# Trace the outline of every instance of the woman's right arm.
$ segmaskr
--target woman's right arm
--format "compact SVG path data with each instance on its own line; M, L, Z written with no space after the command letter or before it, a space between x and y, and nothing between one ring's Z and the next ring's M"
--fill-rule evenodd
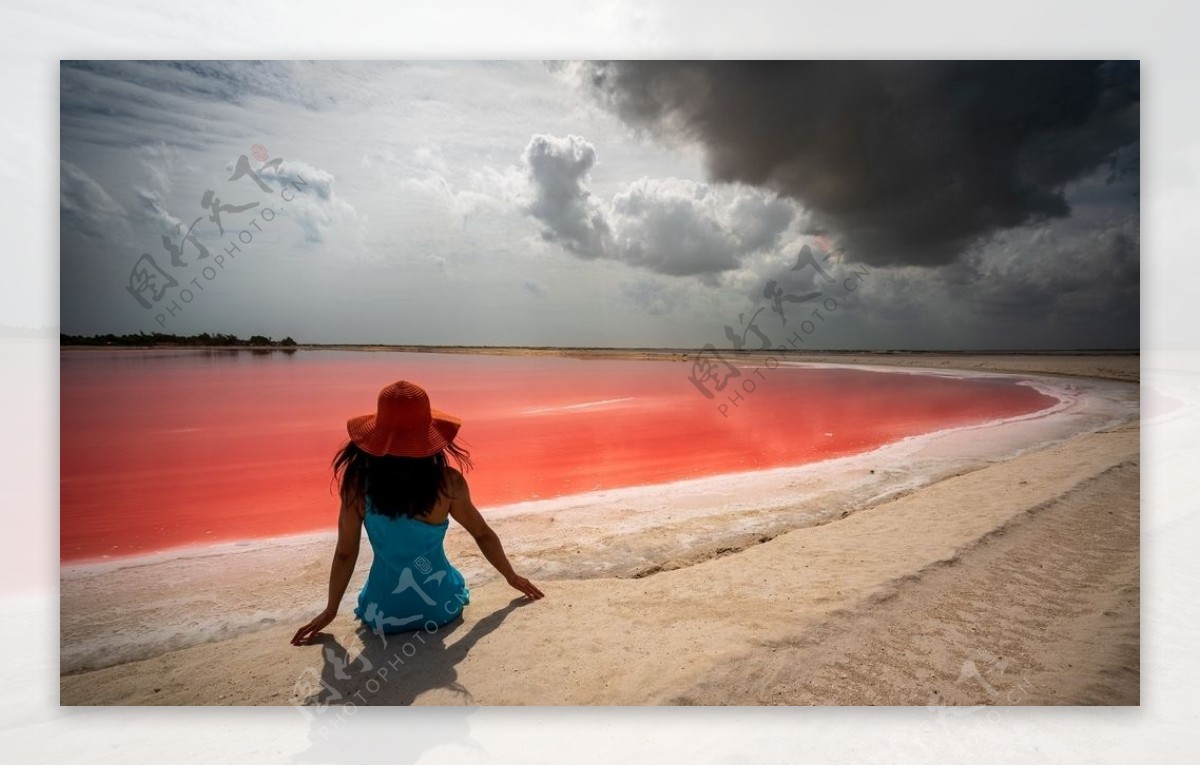
M299 629L290 643L297 646L312 642L322 629L332 622L336 616L341 602L354 571L359 552L364 510L362 498L351 500L343 496L339 517L337 542L330 572L327 606L318 616Z
M486 522L471 500L468 486L464 477L458 471L450 470L451 496L450 515L471 534L483 555L505 580L514 588L534 600L542 598L544 594L526 578L516 574L505 553L499 538Z

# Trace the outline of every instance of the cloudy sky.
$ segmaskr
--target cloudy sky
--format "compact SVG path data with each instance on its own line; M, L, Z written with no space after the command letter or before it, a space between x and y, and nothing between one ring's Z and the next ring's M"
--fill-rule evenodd
M312 342L669 347L731 346L730 336L777 345L798 332L810 348L1137 348L1139 341L1139 69L1136 63L1050 62L889 63L885 62L501 62L65 62L61 69L61 328L70 334L145 332L263 334Z

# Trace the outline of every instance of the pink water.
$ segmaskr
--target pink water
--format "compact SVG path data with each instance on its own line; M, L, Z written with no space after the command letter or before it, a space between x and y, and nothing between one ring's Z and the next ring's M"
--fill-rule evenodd
M345 438L345 419L374 410L378 389L397 379L410 379L429 390L434 406L463 418L462 436L477 466L468 476L476 504L482 507L595 490L797 464L864 451L916 434L1033 412L1052 406L1056 399L1008 379L966 379L837 368L765 369L755 390L725 416L689 382L690 363L474 355L304 351L293 354L213 351L70 351L61 352L61 557L66 561L135 555L178 546L332 529L339 509L330 484L330 460Z

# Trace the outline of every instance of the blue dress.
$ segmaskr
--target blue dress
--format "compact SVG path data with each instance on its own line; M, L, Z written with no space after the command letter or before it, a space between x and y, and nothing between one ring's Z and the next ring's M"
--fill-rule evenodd
M374 559L353 614L377 634L431 629L454 620L469 602L469 589L461 573L448 562L444 549L444 537L449 525L449 518L439 524L431 524L406 516L393 518L374 510L369 494L366 500L364 524L374 552Z

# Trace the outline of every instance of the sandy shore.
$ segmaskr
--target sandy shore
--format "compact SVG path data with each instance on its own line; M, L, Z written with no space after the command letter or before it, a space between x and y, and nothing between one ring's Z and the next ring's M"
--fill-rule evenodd
M1030 382L1062 398L1063 405L1044 415L923 437L828 463L487 509L519 568L540 580L548 598L526 605L491 574L459 529L448 537L449 553L472 582L472 602L460 623L382 640L357 633L348 607L331 626L325 644L293 649L286 640L320 606L331 543L328 535L221 548L103 568L67 568L62 576L62 704L309 704L304 711L315 727L328 726L356 704L927 704L940 715L959 715L988 704L1139 704L1138 422L1137 356L868 356L805 360L1029 374ZM370 558L366 551L348 594L355 594Z

